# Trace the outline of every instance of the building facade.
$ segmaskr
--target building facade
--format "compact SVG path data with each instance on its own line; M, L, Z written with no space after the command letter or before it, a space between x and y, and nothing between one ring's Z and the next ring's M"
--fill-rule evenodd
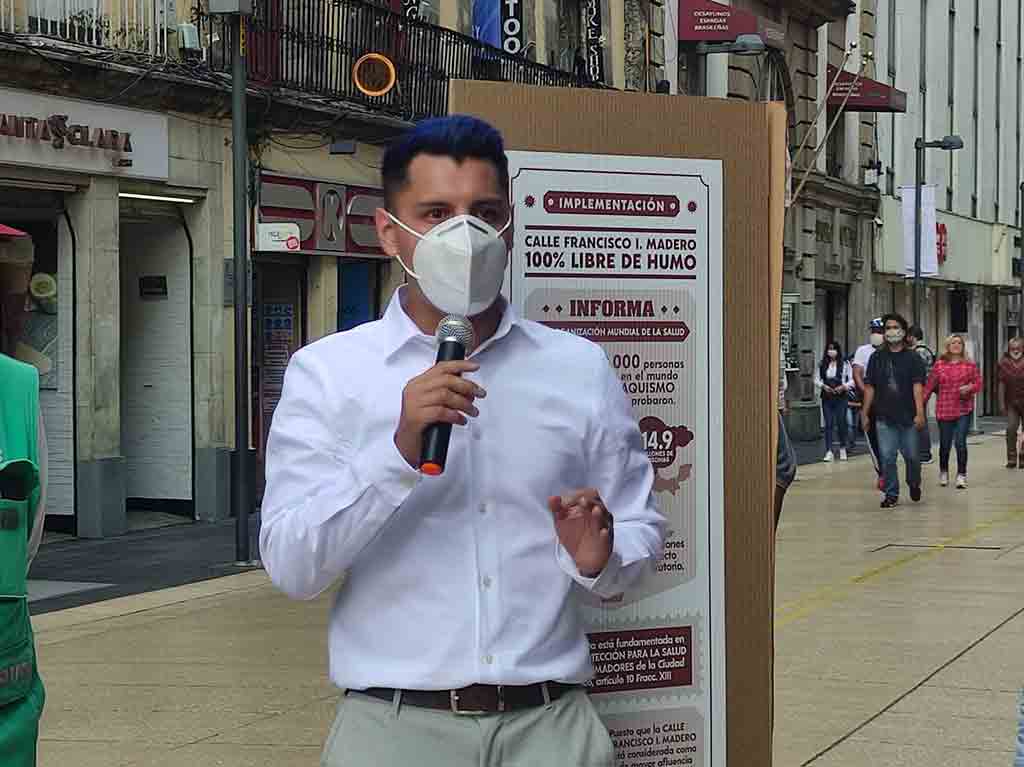
M39 368L50 465L48 525L86 537L116 536L129 528L132 511L153 509L211 522L229 516L234 439L233 219L230 106L231 30L228 20L208 15L202 2L149 16L112 1L80 14L73 8L0 1L0 214L0 222L24 236L0 238L0 264L17 263L32 279L16 355ZM605 0L549 0L516 4L517 33L491 47L474 21L474 4L458 0L412 3L401 0L342 0L320 4L321 13L292 16L278 4L258 1L247 32L249 154L248 225L251 368L249 444L243 452L253 464L252 506L259 506L265 439L290 355L304 343L377 317L404 276L378 247L372 217L379 200L381 146L417 119L446 112L449 79L480 78L544 85L603 87L624 79L622 46L623 8ZM395 68L397 87L377 96L355 81L353 64L367 52L387 57ZM339 45L324 47L312 33L323 17L339 31Z
M882 118L877 126L883 177L877 269L880 286L877 307L913 314L911 285L906 281L907 265L913 261L903 222L902 197L915 183L915 139L936 140L955 134L963 138L962 150L927 149L924 154L924 183L935 188L937 265L924 280L920 323L932 348L941 348L948 333L964 334L970 352L981 365L986 385L978 404L983 414L997 414L995 365L1009 338L1022 332L1020 250L1024 178L1024 4L1017 0L911 3L894 0L878 0L875 66L877 77L909 94L906 115Z

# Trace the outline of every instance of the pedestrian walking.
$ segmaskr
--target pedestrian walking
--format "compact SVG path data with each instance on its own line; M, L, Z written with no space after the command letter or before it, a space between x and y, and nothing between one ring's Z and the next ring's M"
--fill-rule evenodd
M500 133L475 117L453 116L422 121L389 147L382 160L384 206L375 213L380 245L409 276L379 320L305 346L290 361L268 441L260 552L274 585L294 599L311 599L348 574L328 620L330 679L345 692L321 764L338 765L477 767L485 763L613 767L615 748L584 687L594 672L580 605L583 599L612 598L652 571L664 548L665 524L652 491L655 476L633 409L618 377L599 345L518 316L500 292L507 265L511 218L507 159ZM475 337L466 360L437 363L437 347L427 341L447 314L467 317ZM443 474L420 461L425 429L438 421L456 425Z
M924 336L922 329L918 326L913 326L908 330L907 343L908 347L918 353L925 365L926 375L930 374L936 358L935 353L923 342ZM922 464L930 464L933 460L931 435L928 425L928 415L926 406L925 417L925 426L919 433L921 460Z
M828 346L815 374L814 385L820 391L821 405L825 427L825 462L832 462L835 457L835 448L837 444L840 461L848 460L847 445L847 418L849 394L854 385L852 366L844 361L841 345L833 340Z
M900 491L897 463L897 455L902 454L906 467L906 480L911 498L915 503L922 499L920 454L917 430L924 427L924 399L925 371L921 357L905 345L908 322L899 314L888 314L883 317L885 344L871 357L865 378L865 396L862 417L865 432L873 425L877 430L878 443L884 483L884 496L880 507L884 509L893 508L898 504Z
M967 438L974 410L976 396L982 389L982 378L979 368L966 354L964 338L955 334L948 337L945 343L945 351L935 364L926 384L924 395L926 404L932 395L937 392L936 416L940 431L940 449L939 453L940 485L944 487L949 485L949 462L951 447L955 446L957 461L956 487L964 490L967 486L967 473L968 457Z
M866 388L865 378L870 360L877 349L884 345L884 323L881 317L872 320L869 324L870 335L868 343L858 347L855 353L852 368L855 385L855 399L850 405L859 411L862 428L864 432L877 478L877 486L879 490L884 490L884 483L877 436L873 421L864 418L864 396Z
M789 488L795 479L797 471L797 457L793 448L786 429L784 417L788 410L785 394L788 387L784 363L780 357L779 385L778 390L778 424L776 466L776 482L774 496L774 506L775 530L777 531L781 516L785 496Z
M1006 435L1007 457L1007 468L1017 468L1024 469L1024 412L1024 337L1016 337L1009 341L1006 352L999 363L998 370L1001 406L1008 419Z
M22 326L14 320L23 310L31 272L0 258L0 754L3 767L35 767L39 726L45 700L45 691L38 671L27 594L27 573L42 538L47 466L45 440L39 406L39 380L36 368L16 360L11 355Z

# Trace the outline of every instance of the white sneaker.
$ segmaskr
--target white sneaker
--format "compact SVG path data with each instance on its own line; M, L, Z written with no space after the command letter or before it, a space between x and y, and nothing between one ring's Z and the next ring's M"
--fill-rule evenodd
M844 461L844 462L848 460L848 454L846 449L842 448L840 451L840 461Z
M967 477L964 475L957 475L956 486L959 489L967 489Z
M833 462L834 458L834 453L830 450L826 452L824 458L824 462L828 463Z
M949 486L949 474L946 472L942 472L940 475L940 486L945 487Z

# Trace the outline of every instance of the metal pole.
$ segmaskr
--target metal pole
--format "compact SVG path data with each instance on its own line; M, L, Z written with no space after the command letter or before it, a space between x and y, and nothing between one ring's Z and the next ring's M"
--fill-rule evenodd
M1024 338L1024 181L1020 182L1020 221L1019 221L1020 243L1019 256L1021 288L1018 307L1017 337Z
M921 198L924 179L924 154L925 148L923 139L919 138L915 141L916 157L915 194L914 280L913 287L913 324L920 326L921 288L922 210L922 202Z
M235 444L236 458L232 497L236 522L236 558L238 564L250 564L248 469L249 429L248 342L248 304L249 282L247 250L248 223L247 190L249 174L246 103L247 78L246 59L245 15L237 15L235 31L232 82L232 133L234 264L235 411Z

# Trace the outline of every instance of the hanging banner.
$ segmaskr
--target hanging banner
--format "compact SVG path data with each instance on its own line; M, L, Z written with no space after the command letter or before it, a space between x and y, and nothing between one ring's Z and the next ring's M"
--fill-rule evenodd
M524 0L473 0L473 18L474 38L501 49L510 54L520 54L525 46L524 9Z
M605 76L604 38L603 33L601 0L585 0L584 20L585 56L588 77L595 82L605 83Z
M921 250L920 272L922 276L934 276L939 274L939 264L936 233L936 185L927 185L922 187ZM916 195L914 186L900 187L902 198L903 230L903 245L905 276L915 277L915 199Z
M510 299L525 317L594 341L603 347L632 403L655 473L654 489L669 529L663 558L652 575L624 594L607 601L591 597L585 611L595 669L590 691L616 746L616 767L656 767L661 764L719 767L725 763L725 654L722 393L723 369L722 174L720 161L509 151L516 225L509 285Z
M391 10L402 14L408 18L416 19L420 19L420 0L391 0Z

